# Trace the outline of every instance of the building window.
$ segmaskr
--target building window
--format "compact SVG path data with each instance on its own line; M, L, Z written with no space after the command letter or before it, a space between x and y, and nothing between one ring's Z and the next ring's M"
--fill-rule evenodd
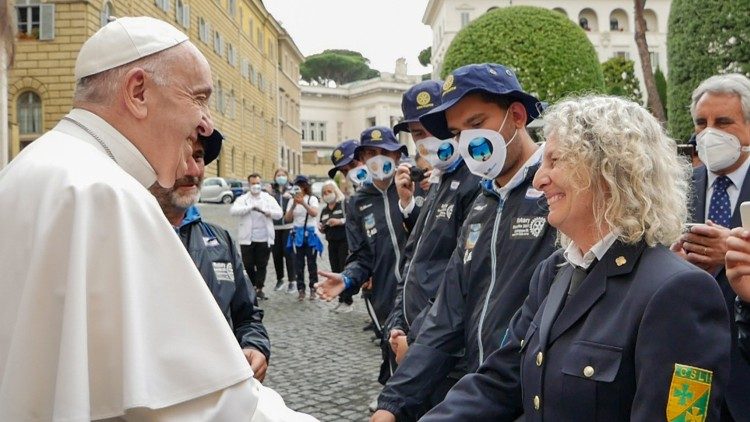
M326 123L324 122L320 122L318 123L319 135L319 139L322 143L326 141Z
M618 57L626 59L630 59L630 57L629 52L621 51L616 51L614 54L615 57Z
M468 25L470 21L470 17L468 12L462 12L461 15L461 28L463 28Z
M237 1L235 0L228 0L228 11L231 16L236 16L237 12Z
M301 140L304 141L307 139L307 132L308 124L306 121L302 121L301 124Z
M55 33L55 4L40 4L38 0L18 0L16 3L18 38L22 40L26 39L35 40L50 40L54 39Z
M228 63L234 67L236 67L237 63L237 56L236 51L234 47L231 43L228 43L227 52L227 59Z
M114 17L115 15L114 7L110 1L105 1L102 8L100 15L100 24L102 27L109 23L110 19Z
M184 4L182 0L176 0L175 15L175 19L178 24L186 28L189 28L190 18L190 10L189 6Z
M226 108L226 103L225 94L222 85L221 81L220 80L217 84L217 94L216 92L217 109L218 111L223 114L225 112Z
M652 70L652 71L656 71L657 68L659 68L659 56L658 52L652 51L649 54Z
M218 31L215 31L214 38L214 52L220 56L223 56L224 46L224 41L221 35Z
M170 9L170 0L155 0L155 3L158 8L163 11L168 13Z
M23 148L42 134L42 111L41 98L38 94L28 91L19 95L16 106L17 112L17 116L21 146Z
M208 43L210 31L210 24L209 24L201 17L198 18L199 34L199 38L202 42L207 43Z
M249 37L251 42L253 41L254 29L254 21L252 17L250 17L249 20Z

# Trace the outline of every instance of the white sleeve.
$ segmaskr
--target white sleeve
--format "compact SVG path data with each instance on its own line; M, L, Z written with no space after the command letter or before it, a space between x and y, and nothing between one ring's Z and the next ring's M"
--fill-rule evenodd
M414 209L416 203L414 198L413 195L408 205L404 208L401 207L400 202L399 200L398 202L398 206L400 211L401 211L404 218L408 218L408 217Z

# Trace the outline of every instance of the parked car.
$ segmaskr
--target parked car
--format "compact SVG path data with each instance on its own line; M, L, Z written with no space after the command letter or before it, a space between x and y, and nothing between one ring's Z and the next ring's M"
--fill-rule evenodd
M235 197L230 185L224 178L218 177L209 177L203 181L200 192L200 202L210 202L227 204L232 203Z
M228 182L233 193L235 199L240 196L246 193L249 189L249 184L247 181L243 181L238 179L227 179L227 183Z

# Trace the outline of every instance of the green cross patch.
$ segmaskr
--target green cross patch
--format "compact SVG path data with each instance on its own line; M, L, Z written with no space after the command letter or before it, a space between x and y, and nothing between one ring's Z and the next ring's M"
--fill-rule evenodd
M709 402L713 372L700 368L675 363L675 367L669 391L669 395L666 412L667 420L671 422L702 422L705 420Z

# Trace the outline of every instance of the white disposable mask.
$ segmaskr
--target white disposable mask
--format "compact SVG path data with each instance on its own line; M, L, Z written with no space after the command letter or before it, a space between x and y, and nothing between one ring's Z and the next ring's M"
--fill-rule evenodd
M287 184L288 180L289 179L285 176L278 176L275 178L275 182L280 186L284 186Z
M507 153L507 145L504 138L500 132L487 129L469 129L462 130L459 136L459 150L470 171L474 174L483 178L490 179L496 178L501 172L503 168ZM510 112L508 111L499 130L502 130ZM508 143L509 144L513 142L517 134L517 129Z
M427 137L416 142L417 152L433 167L442 171L446 170L458 160L460 156L458 144L454 139L441 140L435 137Z
M706 128L696 136L696 144L699 158L706 166L708 170L715 172L723 170L734 164L740 156L741 152L746 152L750 151L750 147L745 146L741 146L739 139L735 135L713 128Z
M372 181L370 174L365 165L361 165L351 169L348 173L347 176L352 182L355 186L359 186L364 183Z
M365 164L373 180L386 180L394 175L396 168L396 163L392 158L382 155L377 155L367 160Z
M328 204L334 203L336 201L336 197L335 193L328 193L330 194L323 195L322 198L325 203Z
M252 184L251 186L250 184L249 190L251 193L253 195L257 196L261 191L261 185L259 184Z

